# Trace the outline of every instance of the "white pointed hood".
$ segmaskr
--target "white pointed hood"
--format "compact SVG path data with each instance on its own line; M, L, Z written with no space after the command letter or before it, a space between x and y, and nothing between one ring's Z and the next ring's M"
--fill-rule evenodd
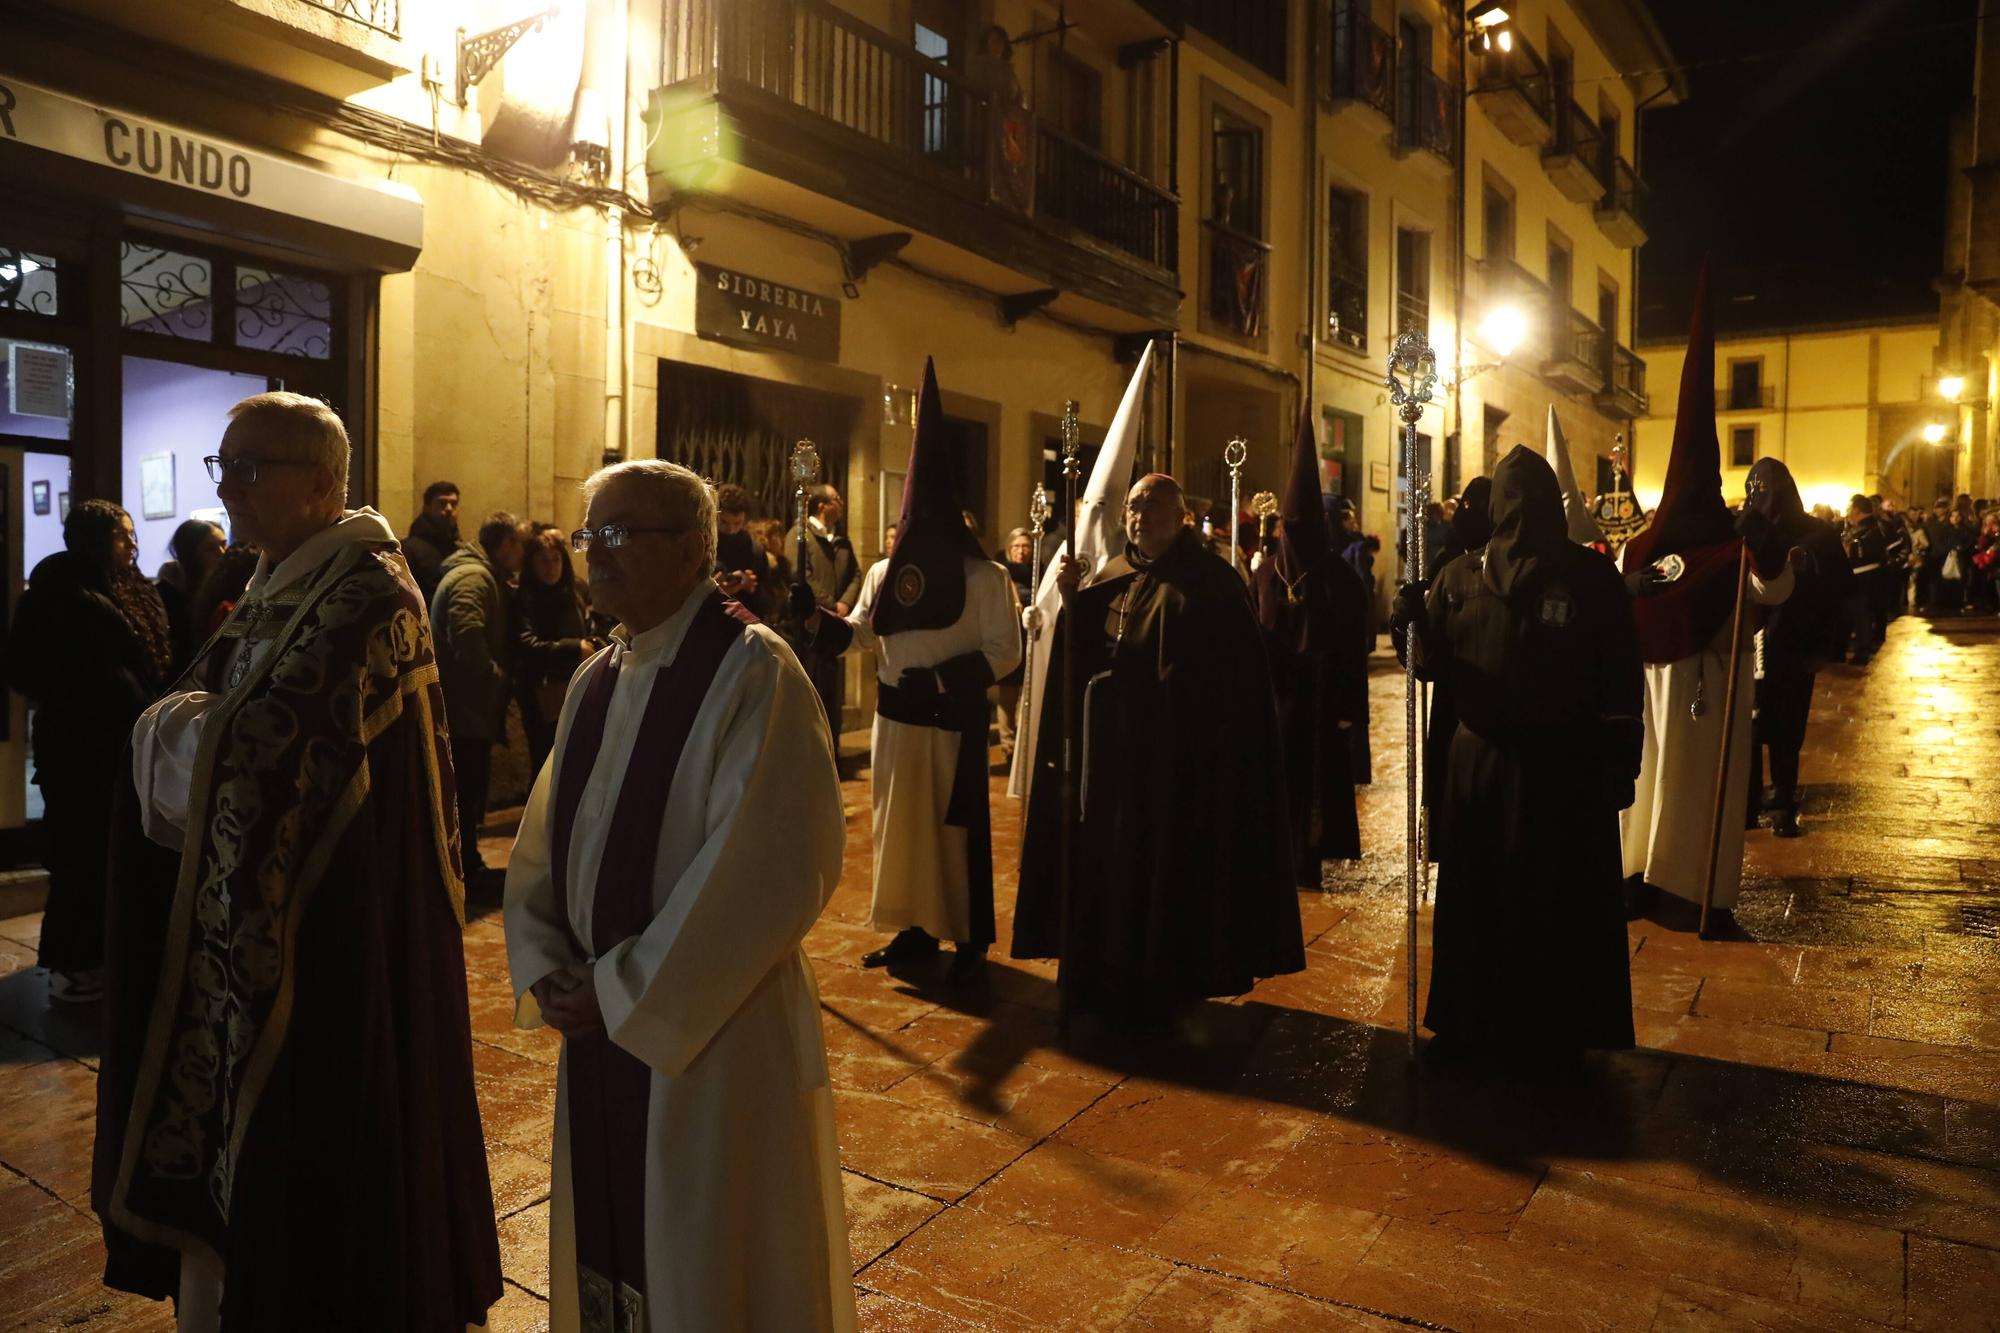
M1145 387L1153 356L1153 344L1149 342L1141 354L1079 500L1077 532L1062 544L1044 569L1034 602L1041 613L1042 632L1028 647L1033 686L1017 721L1014 759L1009 782L1009 795L1019 799L1026 797L1042 701L1046 697L1053 629L1060 606L1055 576L1061 557L1069 552L1072 539L1084 569L1083 584L1089 586L1112 558L1124 550L1123 506L1136 456Z
M1602 542L1605 537L1592 514L1589 498L1577 485L1569 452L1554 406L1548 408L1546 444L1547 459L1555 473L1561 490L1569 538L1574 542L1587 545Z

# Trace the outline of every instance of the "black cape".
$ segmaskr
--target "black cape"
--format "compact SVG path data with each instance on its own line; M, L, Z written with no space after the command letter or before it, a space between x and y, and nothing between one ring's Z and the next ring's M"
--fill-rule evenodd
M1286 834L1287 810L1275 708L1258 628L1242 583L1225 561L1205 552L1190 530L1144 569L1114 560L1101 581L1077 593L1056 623L1050 685L1060 690L1062 653L1072 625L1080 626L1071 706L1078 721L1088 717L1078 755L1084 808L1071 842L1074 864L1066 932L1058 870L1063 709L1044 707L1028 808L1012 952L1015 958L1061 958L1060 985L1079 1009L1168 1003L1247 992L1257 978L1303 970L1303 942Z
M1321 863L1328 859L1359 860L1362 854L1355 800L1351 729L1367 727L1367 594L1357 573L1339 556L1328 551L1315 561L1303 578L1291 579L1281 554L1268 558L1252 577L1251 591L1266 644L1277 709L1290 814L1290 839L1296 883L1301 887L1321 887ZM1308 637L1308 622L1322 632Z
M1412 637L1420 677L1448 684L1460 714L1446 769L1436 836L1440 865L1426 1025L1438 1035L1491 1051L1631 1047L1633 1030L1616 790L1627 801L1640 766L1644 680L1629 596L1609 558L1569 541L1554 474L1538 456L1519 448L1496 471L1493 504L1496 536L1485 552L1462 556L1442 570ZM1509 561L1504 574L1486 567Z

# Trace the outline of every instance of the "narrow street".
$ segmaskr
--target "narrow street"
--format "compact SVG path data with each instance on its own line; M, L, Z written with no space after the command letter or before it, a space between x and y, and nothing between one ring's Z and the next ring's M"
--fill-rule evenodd
M1755 942L1706 943L1641 922L1630 931L1640 1050L1596 1060L1583 1087L1535 1090L1475 1077L1411 1077L1403 1047L1401 682L1380 656L1374 686L1375 783L1362 798L1368 858L1301 901L1310 967L1200 1012L1185 1031L1142 1041L1084 1024L1068 1050L1055 1040L1053 969L1001 958L1010 934L1016 811L994 784L1001 948L977 1002L858 969L868 931L868 790L851 782L848 874L806 946L816 962L835 1082L862 1327L910 1333L974 1330L1709 1329L2000 1329L2000 627L1990 617L1936 623L1904 616L1871 666L1822 673L1805 765L1805 838L1750 834L1741 922ZM33 951L37 918L0 925L0 1328L171 1329L170 1311L99 1287L100 1248L88 1205L94 1066L90 1017L50 1012ZM547 1187L557 1039L512 1030L501 921L491 913L470 925L466 950L481 1099L509 1287L491 1328L545 1329Z

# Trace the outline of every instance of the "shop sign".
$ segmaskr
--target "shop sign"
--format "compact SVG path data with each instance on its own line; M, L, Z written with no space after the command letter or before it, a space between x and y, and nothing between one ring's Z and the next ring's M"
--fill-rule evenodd
M0 138L227 200L231 200L418 248L422 239L422 204L412 192L397 184L349 181L319 168L120 110L103 108L0 73Z
M785 351L826 361L839 360L840 300L713 265L698 263L695 320L697 334L724 342Z

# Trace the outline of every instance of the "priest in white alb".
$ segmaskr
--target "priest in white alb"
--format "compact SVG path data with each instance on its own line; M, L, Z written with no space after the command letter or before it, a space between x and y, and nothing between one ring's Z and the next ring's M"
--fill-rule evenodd
M534 783L506 876L506 934L520 1026L554 1025L564 1036L557 1097L550 1234L551 1327L558 1333L708 1333L728 1329L820 1333L854 1328L855 1311L831 1102L814 980L800 944L840 877L844 828L831 739L812 685L785 643L717 591L710 580L717 538L714 492L691 470L648 459L607 467L587 481L588 514L571 543L586 553L594 605L622 622L611 645L577 670L560 715L554 751Z

